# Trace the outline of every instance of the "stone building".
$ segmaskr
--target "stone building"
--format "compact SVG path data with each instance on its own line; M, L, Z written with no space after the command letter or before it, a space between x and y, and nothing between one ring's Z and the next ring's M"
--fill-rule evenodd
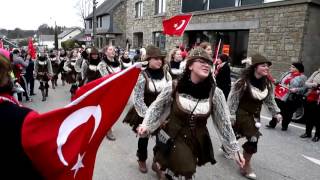
M306 74L310 75L311 72L320 67L320 34L320 0L285 0L281 1L273 0L167 0L127 0L126 23L126 37L132 48L136 48L150 44L154 44L163 49L168 50L182 43L190 47L203 41L209 41L215 49L221 39L221 43L220 54L222 51L229 54L232 59L231 65L237 67L241 67L241 59L257 51L273 61L273 73L277 78L280 73L287 70L292 61L302 61L305 66ZM183 36L181 37L171 37L162 34L162 20L182 13L192 13L193 16Z
M106 45L110 44L125 47L126 45L126 20L127 16L126 11L126 0L105 0L96 10L96 33L97 31L96 40L96 44L98 48L102 48ZM92 13L87 17L85 19L85 36L91 36L93 29L93 17Z

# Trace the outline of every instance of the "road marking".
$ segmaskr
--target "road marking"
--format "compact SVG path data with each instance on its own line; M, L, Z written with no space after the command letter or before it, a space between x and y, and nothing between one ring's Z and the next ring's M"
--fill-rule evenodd
M320 160L310 157L306 156L302 154L303 157L316 164L320 166Z
M288 125L302 130L305 130L305 128L291 123L291 124ZM271 120L272 118L268 116L265 116L261 115L260 117L266 120ZM313 132L316 130L311 131Z

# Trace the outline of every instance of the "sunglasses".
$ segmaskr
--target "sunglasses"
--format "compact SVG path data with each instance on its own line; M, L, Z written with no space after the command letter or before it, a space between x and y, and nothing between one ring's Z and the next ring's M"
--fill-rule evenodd
M196 59L195 62L198 62L202 64L207 64L211 66L213 65L213 62L211 61L206 60L202 59Z

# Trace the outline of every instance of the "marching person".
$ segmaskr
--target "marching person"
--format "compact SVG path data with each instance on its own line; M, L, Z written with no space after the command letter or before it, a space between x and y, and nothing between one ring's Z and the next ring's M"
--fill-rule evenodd
M320 68L312 74L308 79L305 84L305 87L306 85L308 91L306 95L306 101L304 105L304 116L306 123L306 129L305 133L300 136L302 138L311 138L312 136L312 130L315 125L316 131L313 138L312 139L313 142L318 142L320 138L320 119L319 121L320 113Z
M69 84L71 84L70 93L71 93L71 97L73 97L78 87L77 82L77 74L78 74L76 70L75 71L75 66L76 62L78 59L79 58L77 50L73 50L70 55L66 62L65 61L63 69L66 71L66 82Z
M36 78L40 83L39 89L41 90L42 97L42 101L46 101L46 99L48 96L48 90L49 86L48 82L51 78L53 74L51 62L47 57L45 53L40 53L40 55L37 60L36 59L34 73Z
M229 64L230 59L228 55L224 54L220 54L216 62L217 64L215 71L215 75L217 86L222 90L224 94L226 99L227 99L231 88L231 72Z
M116 59L115 55L116 55L114 46L106 46L104 49L104 53L103 57L101 61L98 65L98 69L102 77L103 76L104 76L121 71L121 67L120 62ZM116 140L116 139L112 131L112 129L110 129L106 136L107 138L108 139L112 141Z
M87 58L88 58L88 60L84 60L83 63L82 67L83 73L82 72L83 76L82 74L83 83L86 84L101 77L101 75L98 69L98 64L100 63L101 59L100 59L98 50L96 48L92 48Z
M84 82L83 75L84 70L83 69L83 65L89 62L88 61L88 60L91 49L87 49L81 52L81 57L76 60L75 67L75 71L77 72L77 76L76 78L78 83L78 87L82 86Z
M131 66L132 64L133 66L133 62L129 57L129 53L128 51L124 51L122 56L120 58L121 68L124 69L125 69Z
M49 59L51 63L53 72L53 75L51 80L52 84L52 89L55 89L55 86L57 86L57 83L59 71L59 65L60 63L59 58L56 53L57 52L55 52L52 50L49 55Z
M295 111L302 105L303 101L303 94L305 93L305 89L304 85L307 78L303 73L304 71L304 67L302 63L293 63L292 64L289 71L284 73L281 77L279 81L276 81L276 86L275 90L276 98L276 102L278 106L281 110L281 114L283 118L282 125L282 130L285 131L288 129L288 125L292 120L292 116ZM277 123L277 119L272 119L267 126L267 127L271 128L275 128ZM287 90L287 93L280 97L278 94L282 94L278 92L283 90L283 89Z
M172 79L176 79L180 76L181 76L184 70L185 66L185 61L184 61L181 53L182 53L180 49L173 49L169 54L168 58L169 62L169 65L170 73L172 77Z
M13 96L13 80L9 73L12 71L9 52L3 49L0 49L0 107L1 121L0 132L2 137L7 137L2 139L2 146L0 152L2 156L0 161L6 165L2 167L1 173L1 177L9 177L13 179L21 179L21 177L28 179L42 179L40 173L36 171L27 155L23 149L22 145L21 134L21 128L25 118L32 110L21 106L17 100ZM16 172L18 173L11 173Z
M213 152L212 145L207 127L207 119L211 116L218 133L227 151L231 154L233 154L236 161L241 167L243 163L243 158L239 152L240 148L232 129L230 120L228 107L222 91L216 87L211 73L212 59L202 48L197 47L190 52L186 60L186 66L182 78L175 83L168 83L148 109L145 114L144 120L137 130L141 137L151 133L156 133L156 145L154 149L155 156L152 168L157 174L161 180L165 179L163 170L167 172L167 177L171 178L175 177L184 178L188 180L193 178L196 171L196 167L204 165L209 162L212 164L216 163Z
M243 145L243 155L245 159L245 164L241 171L242 174L249 179L256 179L256 175L251 167L251 158L257 151L258 138L262 135L259 131L260 125L260 113L263 102L267 107L274 118L281 122L282 117L273 96L273 90L271 82L267 77L269 73L269 67L273 64L263 56L258 54L256 54L251 57L252 64L244 70L239 80L237 80L231 89L228 99L228 105L230 109L231 116L231 120L235 132L238 138L244 137L248 140Z
M133 102L134 106L128 113L126 117L123 122L127 123L132 127L134 132L137 132L137 128L142 122L146 112L148 108L151 104L157 97L162 90L163 90L167 83L171 83L171 77L168 71L164 68L165 62L165 54L160 51L160 49L154 46L148 46L146 50L146 58L147 59L143 60L148 62L147 68L141 72L134 90L134 95ZM140 137L138 141L138 148L137 152L138 162L140 172L145 173L147 172L147 168L146 163L148 152L147 154L148 143L149 137Z
M67 55L65 51L66 50L61 50L59 56L59 62L60 60L59 69L59 73L61 73L61 77L62 85L64 86L65 84L67 71L64 70L64 65L67 60Z

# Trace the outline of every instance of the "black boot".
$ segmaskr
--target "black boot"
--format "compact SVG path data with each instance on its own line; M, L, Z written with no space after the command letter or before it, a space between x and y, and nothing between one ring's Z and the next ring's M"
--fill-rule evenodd
M42 97L42 101L46 101L46 98L44 90L41 90Z
M318 142L320 139L320 137L318 136L314 136L312 139L313 142Z
M301 135L300 138L311 138L311 135L306 133L305 133Z
M48 89L45 89L45 97L48 97Z

